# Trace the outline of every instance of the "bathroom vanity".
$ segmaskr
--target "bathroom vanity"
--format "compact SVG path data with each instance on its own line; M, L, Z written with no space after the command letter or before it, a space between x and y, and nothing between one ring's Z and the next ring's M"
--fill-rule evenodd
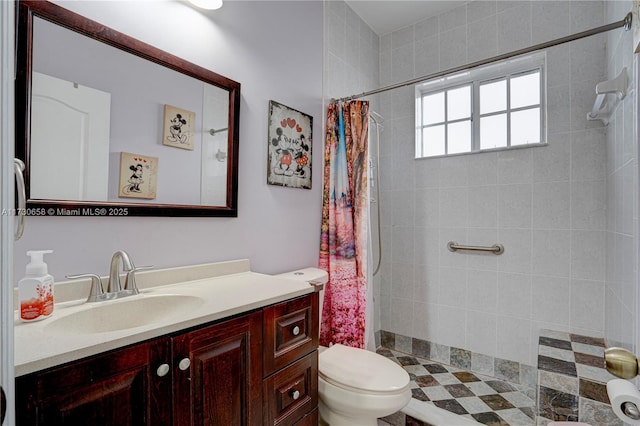
M16 349L16 409L18 425L75 425L79 424L148 425L317 425L318 381L318 294L310 284L249 272L247 260L160 271L140 272L138 279L141 295L123 299L89 304L71 300L56 306L53 317L37 323L19 324L15 327ZM58 324L70 325L64 318L84 319L92 309L100 318L102 306L124 304L124 317L130 312L135 322L135 304L128 301L159 298L173 302L187 295L204 300L202 304L186 304L184 312L172 312L151 323L123 329L95 331L97 324L77 325L78 329L60 330ZM69 287L60 291L76 292L75 288ZM62 286L79 285L75 281ZM154 281L165 285L154 286Z

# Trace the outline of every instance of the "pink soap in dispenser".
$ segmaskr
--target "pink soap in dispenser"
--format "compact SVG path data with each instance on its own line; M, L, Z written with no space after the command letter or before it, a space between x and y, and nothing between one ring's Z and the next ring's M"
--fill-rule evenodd
M20 280L18 284L18 289L20 308L20 319L25 322L40 320L48 317L52 314L54 306L53 286L54 282L53 278L48 272L47 265L43 260L43 254L52 253L52 250L36 250L25 253L32 258L30 262L26 267L26 272L25 277Z

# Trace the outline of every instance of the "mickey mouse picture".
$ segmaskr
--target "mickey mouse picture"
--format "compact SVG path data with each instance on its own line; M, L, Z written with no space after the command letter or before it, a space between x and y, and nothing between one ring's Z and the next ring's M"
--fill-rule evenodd
M311 157L312 117L274 101L270 101L269 122L269 154L267 183L273 185L311 189Z
M162 142L165 145L188 150L194 150L195 134L195 113L187 110L169 105L164 105L163 137Z

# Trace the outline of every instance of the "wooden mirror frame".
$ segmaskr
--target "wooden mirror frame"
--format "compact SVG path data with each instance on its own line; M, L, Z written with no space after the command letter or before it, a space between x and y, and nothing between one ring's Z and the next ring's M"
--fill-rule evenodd
M17 38L16 74L16 126L15 155L27 165L24 172L26 191L26 212L19 212L31 216L124 216L237 217L238 167L240 91L240 83L232 80L166 52L47 1L37 0L22 0L18 3L16 24ZM38 17L93 39L225 90L229 91L229 111L228 124L226 206L212 206L173 204L151 204L145 203L101 201L77 201L30 199L30 133L31 87L34 17Z

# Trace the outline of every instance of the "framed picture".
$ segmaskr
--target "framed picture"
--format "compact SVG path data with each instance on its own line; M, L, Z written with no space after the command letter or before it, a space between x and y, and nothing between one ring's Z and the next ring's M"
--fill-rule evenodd
M158 157L153 157L125 152L121 152L120 160L119 197L149 199L155 199L157 190L157 181Z
M166 145L183 149L190 150L194 150L195 122L195 114L196 113L166 104L164 106L163 131L163 145Z
M306 114L271 100L269 107L268 130L268 158L267 183L273 185L308 189L312 188L312 117Z

